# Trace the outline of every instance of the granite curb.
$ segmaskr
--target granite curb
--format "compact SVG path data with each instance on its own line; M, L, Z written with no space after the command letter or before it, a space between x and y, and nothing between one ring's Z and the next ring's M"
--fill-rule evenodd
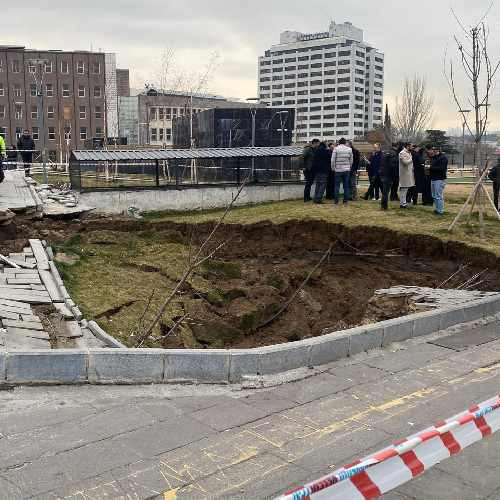
M493 316L500 312L500 294L458 306L415 314L370 325L362 326L301 341L253 349L215 350L177 350L116 348L108 349L68 350L10 352L0 349L0 383L15 384L132 384L185 382L234 384L248 377L276 374L304 367L315 367L398 342L437 332L453 326ZM98 327L90 322L89 327L111 343L116 342L115 346L124 347Z

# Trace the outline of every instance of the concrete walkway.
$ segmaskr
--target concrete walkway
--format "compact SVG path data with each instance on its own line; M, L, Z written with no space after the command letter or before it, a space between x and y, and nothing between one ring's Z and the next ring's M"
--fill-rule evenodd
M29 185L26 183L23 172L19 171L5 170L5 180L0 185L0 210L9 209L15 212L30 212L36 210L37 206L37 202L33 196Z
M500 392L500 326L498 322L472 330L408 341L393 349L361 355L350 361L338 362L310 372L308 378L261 389L217 386L175 386L112 387L94 386L39 388L22 387L0 393L0 499L127 499L224 498L228 499L271 498L287 489L330 472L335 468L457 413ZM492 499L500 497L500 435L494 434L384 498L400 500L419 499Z

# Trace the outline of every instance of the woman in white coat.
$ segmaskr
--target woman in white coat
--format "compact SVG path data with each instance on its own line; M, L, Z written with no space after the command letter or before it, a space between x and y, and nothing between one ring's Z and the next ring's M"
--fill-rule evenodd
M415 181L412 156L410 150L411 144L406 142L399 155L399 171L400 193L400 208L407 208L407 196L409 189L415 186Z

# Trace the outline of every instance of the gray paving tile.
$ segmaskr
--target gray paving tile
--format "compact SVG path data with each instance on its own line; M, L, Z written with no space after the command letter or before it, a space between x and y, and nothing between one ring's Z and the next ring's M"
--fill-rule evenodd
M275 396L272 392L265 390L253 394L239 398L239 401L245 404L263 411L268 414L279 412L289 409L298 404L287 399L282 399Z
M498 340L500 336L500 331L494 331L491 328L487 329L473 330L465 332L462 332L447 336L429 342L434 345L456 350L464 350L474 346L477 346L485 344Z

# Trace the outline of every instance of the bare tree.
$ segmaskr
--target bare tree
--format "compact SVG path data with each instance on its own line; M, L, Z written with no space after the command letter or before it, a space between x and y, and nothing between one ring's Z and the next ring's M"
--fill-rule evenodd
M444 72L459 112L462 116L465 126L474 139L474 159L476 164L481 151L481 144L487 128L490 109L490 96L495 83L496 75L500 66L500 61L492 61L489 52L488 42L490 33L485 21L494 4L493 0L486 11L477 22L470 26L466 26L458 17L452 8L452 14L456 21L461 32L461 38L454 34L454 38L458 51L465 84L461 88L458 83L453 58L444 57ZM464 213L469 203L471 203L471 214L476 206L478 207L480 227L480 237L484 239L484 206L486 198L490 203L496 216L500 219L500 215L497 211L483 183L490 159L486 158L483 166L479 160L476 184L465 204L449 228L451 231ZM470 112L473 118L469 118Z
M394 125L399 136L403 139L419 142L423 139L425 132L429 126L433 118L433 98L428 95L427 90L426 78L415 75L412 79L405 78L401 99L396 99L396 110L394 120Z

